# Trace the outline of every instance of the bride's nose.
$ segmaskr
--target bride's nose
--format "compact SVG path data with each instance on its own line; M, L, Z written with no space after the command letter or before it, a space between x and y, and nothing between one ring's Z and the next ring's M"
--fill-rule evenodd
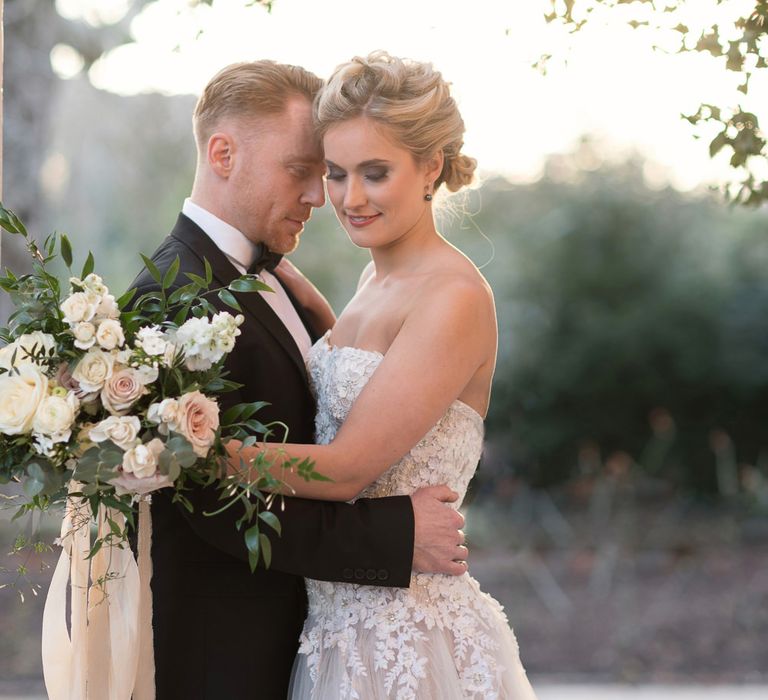
M360 178L354 177L349 177L347 183L344 195L344 205L345 209L356 209L366 204L367 200L364 186Z

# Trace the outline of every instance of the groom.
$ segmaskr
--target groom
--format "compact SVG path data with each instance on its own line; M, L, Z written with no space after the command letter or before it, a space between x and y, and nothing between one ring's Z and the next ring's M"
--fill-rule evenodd
M456 575L466 571L461 516L444 504L456 497L447 487L431 487L407 496L358 500L355 505L288 498L279 514L283 535L274 538L271 568L250 572L243 536L233 525L240 513L203 516L221 506L214 488L192 492L193 514L173 503L163 490L153 497L153 625L157 700L284 700L306 610L303 577L381 586L408 587L411 569ZM273 270L279 255L293 251L312 208L324 204L322 151L313 129L311 103L322 81L299 67L258 61L228 66L211 80L197 103L193 120L198 157L193 189L174 228L151 258L163 272L179 256L182 266L177 284L187 283L185 272L205 276L204 259L211 264L215 286L225 286L245 271L258 272L276 292L237 295L246 319L226 366L231 378L244 386L220 398L222 410L238 402L265 401L270 404L258 413L260 422L284 421L292 443L313 442L315 405L308 383L303 356L327 325L303 308L280 282L280 270ZM134 282L140 294L157 287L145 269Z

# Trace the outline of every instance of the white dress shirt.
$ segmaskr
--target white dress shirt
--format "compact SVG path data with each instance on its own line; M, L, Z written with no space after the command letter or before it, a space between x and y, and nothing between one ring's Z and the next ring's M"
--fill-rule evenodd
M201 228L241 274L246 274L256 254L256 245L237 229L186 198L181 212ZM311 346L311 339L306 329L283 287L275 276L267 270L263 270L259 275L263 282L272 288L275 292L259 292L264 299L287 328L305 359Z

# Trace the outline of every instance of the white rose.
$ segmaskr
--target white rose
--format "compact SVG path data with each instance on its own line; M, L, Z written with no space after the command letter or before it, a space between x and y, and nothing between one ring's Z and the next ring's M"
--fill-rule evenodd
M123 345L125 341L123 330L119 322L113 319L108 318L100 321L96 333L96 340L103 349L108 350L114 349Z
M0 376L0 432L9 435L15 435L29 433L38 408L42 400L48 395L48 379L35 364L27 364L19 366L13 374L7 373Z
M88 292L95 296L102 297L108 293L108 289L100 276L94 273L91 273L82 280L72 280L81 286Z
M99 443L106 440L110 440L122 449L127 450L135 446L138 439L138 435L141 429L141 425L139 419L135 416L110 416L89 429L88 438L95 443Z
M145 386L145 374L134 368L125 367L115 370L105 382L101 392L101 402L108 412L114 415L120 415L126 413L135 402L142 396L147 393Z
M132 448L125 452L122 463L123 471L134 475L139 478L145 478L153 476L157 470L158 457L166 449L164 444L159 438L155 438L146 444L140 444Z
M147 413L147 419L159 426L158 430L162 435L167 435L169 431L179 432L179 405L177 400L172 398L167 398L159 403L154 403L149 406Z
M16 341L0 349L0 367L7 370L11 369L11 361L15 353L15 359L14 366L33 363L33 355L37 355L39 359L37 363L43 368L47 368L49 359L55 348L55 339L52 335L38 331L20 336ZM45 359L40 357L41 351Z
M120 312L115 299L113 295L109 294L105 294L101 299L96 311L96 316L103 319L109 319L114 320L119 319Z
M114 364L114 357L109 353L105 352L100 349L92 348L82 357L72 373L72 378L79 383L81 391L87 394L100 391L106 382L112 375Z
M62 302L60 307L64 315L64 321L70 324L92 320L101 301L101 298L85 292L75 292Z
M69 439L71 426L74 422L79 403L73 392L68 392L65 396L53 395L43 398L38 407L32 425L33 432L49 436L66 434L65 440Z
M86 321L82 321L75 324L72 329L75 339L74 346L84 350L90 349L94 344L96 340L96 327L91 323Z

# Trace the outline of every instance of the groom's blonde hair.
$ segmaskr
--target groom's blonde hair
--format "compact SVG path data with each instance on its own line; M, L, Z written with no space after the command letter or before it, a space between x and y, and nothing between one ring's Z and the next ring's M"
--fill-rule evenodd
M193 125L196 142L199 149L203 150L223 117L235 116L252 117L280 114L284 111L288 99L293 96L302 96L312 102L323 84L322 80L312 73L298 66L282 64L269 60L260 60L232 64L219 71L207 84L196 105L193 118Z

